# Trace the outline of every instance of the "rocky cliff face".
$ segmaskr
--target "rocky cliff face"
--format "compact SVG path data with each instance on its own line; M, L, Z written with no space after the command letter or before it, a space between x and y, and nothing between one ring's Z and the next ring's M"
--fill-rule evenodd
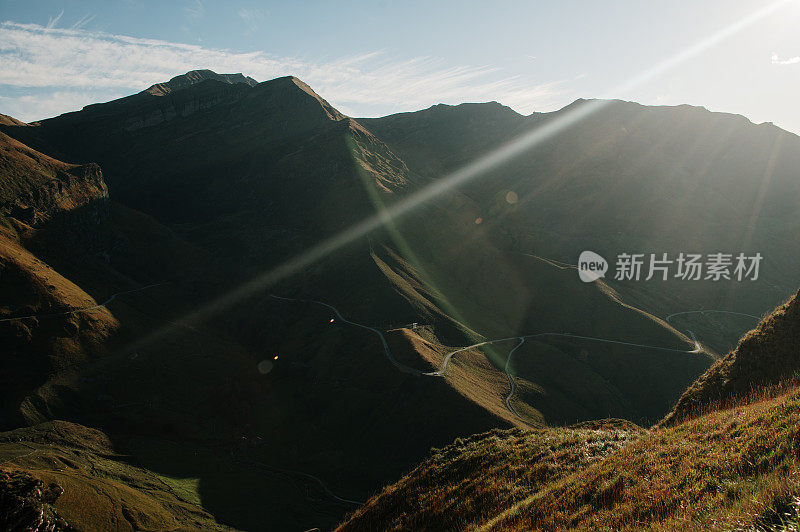
M90 216L98 218L105 216L103 206L108 196L108 190L99 166L92 163L80 165L68 164L43 154L0 132L0 216L10 217L28 226L34 227L50 220L57 215L89 206Z
M64 491L57 483L46 485L41 481L24 472L12 472L0 471L0 529L12 531L48 532L66 532L75 530L58 514L52 505Z
M253 86L257 84L256 80L248 76L247 77L240 73L232 74L219 74L207 69L189 71L185 74L176 76L166 82L154 84L143 92L157 96L163 96L206 80L212 80L228 84L236 84L241 83L249 86Z
M158 125L164 122L169 122L178 117L187 117L201 111L208 110L220 105L230 104L240 99L247 92L248 84L232 84L212 79L202 86L193 91L185 91L177 87L166 90L151 88L137 95L136 105L124 110L126 116L120 117L124 131L133 131Z

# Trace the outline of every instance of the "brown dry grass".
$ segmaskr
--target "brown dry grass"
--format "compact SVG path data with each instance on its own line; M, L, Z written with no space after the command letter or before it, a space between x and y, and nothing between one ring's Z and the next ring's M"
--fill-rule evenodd
M728 530L733 528L766 530L781 523L794 510L792 504L800 494L800 388L784 394L708 414L678 426L641 433L619 425L526 431L494 431L459 441L433 454L397 483L385 489L341 526L339 530L465 530L469 529L502 530Z
M444 377L445 381L461 395L509 424L521 427L534 427L543 425L543 418L540 412L518 400L514 402L515 408L519 407L524 419L515 416L505 405L505 398L510 390L508 380L504 372L491 363L484 352L479 347L455 354L448 364ZM421 357L430 364L430 371L440 371L445 355L459 348L443 345L428 328L420 328L415 331L405 328L389 331L387 337L392 351L400 361L415 367L419 366L418 359ZM494 344L494 353L507 358L509 352L519 341L515 339ZM516 381L521 393L535 386L521 378Z
M662 423L669 426L709 409L737 403L766 388L781 386L793 382L800 368L800 298L796 294L763 320L757 327L742 337L736 349L715 364L684 393L673 410Z
M573 472L581 470L637 437L639 431L631 427L608 427L602 431L589 428L563 429L545 429L532 432L519 429L496 430L462 439L442 449L433 449L431 456L397 483L388 487L369 501L365 507L354 514L339 530L463 530L485 522L500 511Z

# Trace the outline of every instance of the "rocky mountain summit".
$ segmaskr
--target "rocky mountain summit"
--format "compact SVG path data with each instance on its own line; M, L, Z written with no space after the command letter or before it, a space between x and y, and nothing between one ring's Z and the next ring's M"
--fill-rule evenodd
M244 76L242 73L230 74L219 74L210 70L205 69L190 71L184 74L176 76L165 82L154 84L144 91L155 96L163 96L207 80L213 80L224 83L231 84L242 83L251 86L255 86L258 82L252 78Z

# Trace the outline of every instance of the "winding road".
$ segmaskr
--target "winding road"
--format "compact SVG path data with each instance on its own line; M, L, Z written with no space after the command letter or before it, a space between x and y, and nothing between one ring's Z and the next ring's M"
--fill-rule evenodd
M691 350L687 350L642 344L585 336L568 333L544 332L546 333L537 333L491 340L480 342L457 350L450 353L445 357L442 368L438 371L430 373L424 373L424 375L437 376L443 376L446 370L448 364L453 355L479 347L486 345L517 339L525 339L541 337L563 337L615 344L641 348L683 353L698 353L702 351L699 345L695 340L695 349Z
M665 319L668 323L674 316L701 313L699 314L714 313L718 313L736 315L743 316L760 320L763 318L761 317L745 313L722 310L695 310L691 311L687 311L679 312L668 315Z
M336 316L340 320L353 326L371 331L378 336L382 344L386 356L391 363L401 371L411 374L418 375L426 375L421 371L403 364L396 360L392 354L385 337L383 333L375 328L348 320L342 316L338 309L326 303L319 301L288 298L271 294L272 298L285 301L294 302L313 303L330 309Z
M508 410L521 420L524 419L517 412L511 403L511 399L512 399L516 389L516 385L514 380L509 371L509 367L513 354L518 348L522 346L525 341L525 337L519 337L519 343L509 352L504 370L509 382L510 390L504 401Z
M345 323L370 331L378 336L382 344L387 359L396 367L406 373L420 376L441 377L445 375L449 363L453 356L459 353L487 345L514 340L520 341L509 353L506 362L504 371L509 382L510 392L505 398L505 403L508 410L518 418L523 419L510 404L516 389L516 385L513 377L509 372L512 356L516 350L522 346L526 339L552 337L572 338L597 342L621 345L631 347L689 354L702 353L702 347L693 332L689 331L694 343L694 349L689 350L635 343L566 333L544 332L483 341L453 351L444 356L441 369L431 372L424 372L401 363L393 356L383 333L375 328L346 319L336 307L321 301L283 297L271 294L273 299L290 302L312 303L330 309L338 319ZM668 316L667 321L673 316L681 313Z
M103 308L115 300L118 296L142 291L167 284L165 281L161 283L157 283L134 289L118 292L113 294L107 299L101 303L88 307L75 308L63 311L48 313L38 313L22 316L18 316L1 318L0 322L5 322L23 319L45 317L67 315L82 312L86 312Z
M752 318L760 321L764 316L760 317L745 313L723 310L695 310L691 311L686 311L674 313L666 316L665 321L671 324L671 319L676 316L694 314L698 314L704 315L707 313L714 313L734 315ZM686 329L692 339L695 343L697 349L700 349L700 345L698 340L692 330Z
M366 503L363 501L357 501L343 498L338 496L329 489L321 479L311 474L299 471L278 468L253 460L245 456L245 462L268 471L285 475L298 477L309 480L318 485L327 496L336 501L344 504L361 506Z

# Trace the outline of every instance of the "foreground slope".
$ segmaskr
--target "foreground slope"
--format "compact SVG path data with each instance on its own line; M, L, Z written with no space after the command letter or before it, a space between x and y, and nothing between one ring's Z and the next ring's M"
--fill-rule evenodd
M683 394L673 410L662 423L670 426L715 407L724 407L747 400L750 395L764 389L783 386L788 387L794 385L800 368L800 292L777 309L756 327L741 339L737 348L715 364Z
M798 520L800 445L797 428L800 421L800 390L790 385L780 390L769 385L793 381L800 352L793 333L798 323L795 298L777 310L743 339L736 351L715 365L687 392L675 411L680 413L688 397L705 398L703 392L723 370L732 377L732 388L743 392L735 395L719 388L723 409L715 403L698 406L694 420L671 414L669 422L645 431L620 435L618 426L597 424L587 434L573 429L550 429L544 432L500 432L476 436L436 452L395 484L384 489L341 526L339 530L370 530L380 523L396 530L420 527L439 530L477 529L498 530L612 529L617 530L703 530L760 529ZM756 355L752 349L753 339L762 337L764 349Z
M429 457L394 485L386 488L355 513L339 530L461 530L471 528L477 520L488 519L496 513L535 492L597 462L638 437L642 430L631 424L617 422L604 425L526 431L518 429L498 430L461 439L441 449L434 449ZM469 480L464 475L471 473Z

